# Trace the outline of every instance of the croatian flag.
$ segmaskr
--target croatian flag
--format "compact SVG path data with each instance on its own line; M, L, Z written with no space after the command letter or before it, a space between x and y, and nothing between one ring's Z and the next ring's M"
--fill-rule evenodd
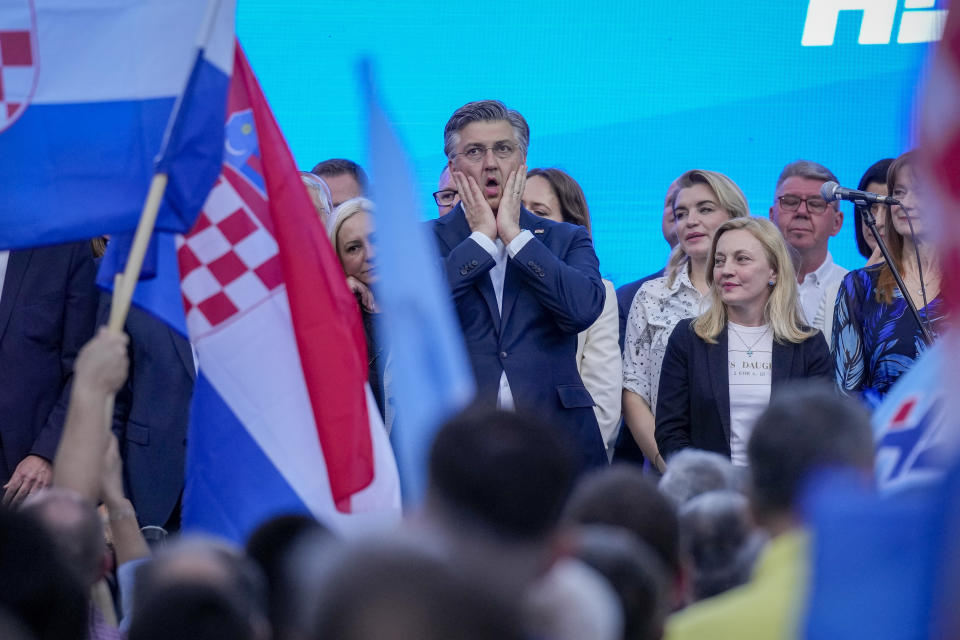
M342 534L395 523L401 514L397 466L366 378L368 369L365 341L357 302L345 284L344 275L257 82L238 45L228 100L222 171L192 231L176 242L187 328L199 360L188 441L183 529L202 530L241 542L261 521L279 513L308 512Z
M187 232L218 174L223 145L222 123L233 58L235 0L14 0L0 1L0 176L0 250L85 239L97 235L134 230L157 164L171 178L158 218L157 229ZM179 99L177 126L167 127Z

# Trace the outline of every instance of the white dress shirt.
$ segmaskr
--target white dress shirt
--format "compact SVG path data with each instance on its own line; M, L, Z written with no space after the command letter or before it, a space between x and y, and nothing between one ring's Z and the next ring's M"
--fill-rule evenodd
M470 237L492 256L496 263L489 273L495 294L499 312L502 313L502 303L507 261L507 257L513 258L535 236L528 230L523 230L505 247L500 239L492 240L484 233L477 231L471 233ZM499 409L511 410L515 407L511 389L505 371L502 371L500 380L497 405Z
M830 253L828 252L824 261L815 271L807 274L798 286L799 301L807 324L822 331L826 323L832 322L832 305L830 309L830 318L823 317L825 309L821 308L821 303L827 291L836 287L848 271L834 262Z

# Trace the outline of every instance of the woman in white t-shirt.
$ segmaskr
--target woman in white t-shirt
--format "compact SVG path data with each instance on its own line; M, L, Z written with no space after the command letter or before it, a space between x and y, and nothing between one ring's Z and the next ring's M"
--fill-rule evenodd
M624 422L646 458L662 472L666 467L654 440L655 412L661 363L670 334L681 319L695 317L709 304L708 259L714 231L725 221L749 216L747 201L739 187L729 178L721 173L703 170L689 170L676 180L677 190L671 203L674 214L674 230L678 238L678 245L673 249L664 276L645 282L634 297L626 325L623 359L623 388L622 399Z
M665 456L689 446L725 454L737 466L747 465L746 446L755 420L789 379L819 377L830 379L833 365L822 333L805 325L797 301L796 275L780 232L769 220L755 218L729 220L716 230L710 252L708 277L714 304L697 318L680 321L670 337L661 370L655 434L661 454Z

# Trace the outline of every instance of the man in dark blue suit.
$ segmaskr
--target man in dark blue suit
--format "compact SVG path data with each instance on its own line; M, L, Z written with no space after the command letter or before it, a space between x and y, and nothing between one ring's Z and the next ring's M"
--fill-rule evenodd
M480 404L535 413L570 436L581 454L583 467L606 465L605 448L592 407L594 402L583 384L576 367L577 333L589 327L601 313L605 296L592 243L585 228L537 217L520 206L526 177L525 161L530 129L521 114L494 100L469 103L456 111L446 125L444 135L445 152L461 201L450 213L432 222L477 382Z
M196 371L191 347L188 341L164 322L136 307L131 307L123 330L130 336L128 348L130 372L126 382L117 393L113 421L113 430L117 437L123 464L125 493L133 504L140 526L161 526L168 530L179 530L179 506L184 483L185 448L190 406ZM105 325L109 312L109 296L105 294L101 301L100 322Z
M51 467L65 419L75 358L79 350L93 336L98 296L94 283L95 272L91 247L87 242L24 250L0 251L0 402L0 479L3 483L5 504L18 503L31 493L49 484L52 478Z

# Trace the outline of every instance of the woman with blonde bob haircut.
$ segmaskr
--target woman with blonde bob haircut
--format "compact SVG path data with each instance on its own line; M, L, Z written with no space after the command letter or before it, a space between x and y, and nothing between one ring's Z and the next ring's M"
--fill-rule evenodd
M382 344L378 341L374 325L374 316L380 312L373 295L373 286L377 279L375 248L372 241L374 204L365 198L357 197L344 202L337 207L328 219L326 227L330 240L342 266L348 286L357 299L367 340L368 370L368 379L379 409L389 429L392 416L386 414L388 392L385 386L385 369L387 357Z
M718 172L703 170L689 170L677 179L672 202L674 229L679 244L672 251L664 276L644 282L633 299L626 324L623 359L623 379L622 404L625 424L645 457L661 471L665 469L665 463L658 449L654 435L660 369L670 334L680 320L697 316L709 304L708 261L712 239L716 229L729 220L743 218L749 215L748 202L739 187L728 177Z
M728 456L736 467L747 465L746 446L754 421L789 380L814 377L831 378L832 360L822 333L805 325L798 303L796 277L783 237L773 222L757 218L740 218L723 223L715 232L708 259L713 268L707 274L713 304L697 318L680 321L671 335L662 364L655 436L663 456L688 447L712 451Z

